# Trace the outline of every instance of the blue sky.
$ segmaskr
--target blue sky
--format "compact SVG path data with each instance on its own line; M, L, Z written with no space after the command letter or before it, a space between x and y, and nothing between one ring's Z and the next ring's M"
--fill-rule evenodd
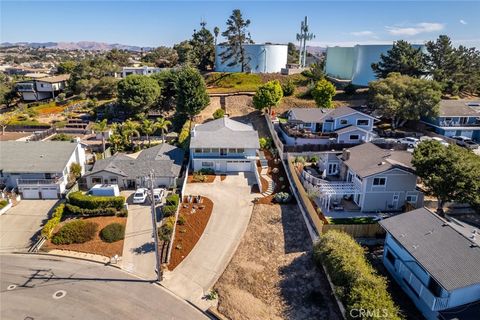
M250 31L255 42L274 42L279 43L294 42L301 21L306 14L309 18L311 30L316 36L311 45L350 45L358 43L390 43L394 40L403 39L418 43L436 38L440 34L447 34L458 44L480 48L480 20L478 16L480 9L480 1L461 2L457 1L405 1L401 2L389 1L310 1L304 2L292 1L112 1L21 1L1 0L1 29L0 34L2 42L95 41L143 46L172 45L190 37L194 29L198 27L201 20L207 21L207 27L212 28L217 25L221 30L225 28L225 21L233 9L237 8L241 9L245 17L252 21Z

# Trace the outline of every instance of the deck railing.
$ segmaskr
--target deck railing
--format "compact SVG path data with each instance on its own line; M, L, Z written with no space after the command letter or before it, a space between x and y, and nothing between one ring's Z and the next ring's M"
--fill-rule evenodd
M17 185L49 185L58 184L62 182L63 182L63 176L62 178L50 179L17 179Z

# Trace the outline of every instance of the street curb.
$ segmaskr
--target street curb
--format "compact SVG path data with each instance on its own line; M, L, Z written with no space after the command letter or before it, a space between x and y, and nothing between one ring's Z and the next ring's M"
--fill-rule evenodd
M100 264L104 266L106 266L113 267L118 269L123 270L122 268L116 265L113 265L109 263L106 263L99 261L85 258L72 256L68 255L56 254L45 252L30 252L32 253L24 252L15 252L12 254L22 254L33 255L52 256L57 257L74 259L84 261Z

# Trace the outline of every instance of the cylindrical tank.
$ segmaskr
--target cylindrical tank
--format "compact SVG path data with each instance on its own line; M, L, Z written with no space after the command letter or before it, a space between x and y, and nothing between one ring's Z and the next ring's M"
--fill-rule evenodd
M245 72L260 73L279 73L281 69L286 67L288 52L288 46L281 44L243 44L246 54L249 59L248 67L244 70ZM215 63L215 71L220 72L241 72L241 65L238 63L232 66L228 65L234 60L232 59L222 62L220 54L226 50L225 46L219 45L216 46Z

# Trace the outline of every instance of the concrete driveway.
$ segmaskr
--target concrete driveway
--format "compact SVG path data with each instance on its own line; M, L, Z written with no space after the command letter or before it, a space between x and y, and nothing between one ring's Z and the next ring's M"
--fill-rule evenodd
M133 192L122 192L122 195L127 196L128 208L128 213L123 251L122 256L121 265L123 269L140 277L145 279L152 280L156 279L155 266L156 268L155 255L155 250L150 205L148 200L143 204L132 204L132 198Z
M0 216L0 252L26 251L33 243L36 234L40 231L42 226L48 219L50 210L54 207L58 200L21 200L18 204L10 209L4 214Z
M162 284L179 296L189 301L205 311L209 306L209 302L201 298L210 290L226 268L241 240L249 222L253 207L252 200L259 195L251 192L251 188L255 181L254 173L229 174L223 182L218 176L213 183L199 183L187 184L185 195L200 195L210 198L214 203L211 217L203 234L192 251L180 265L171 272L166 272Z

